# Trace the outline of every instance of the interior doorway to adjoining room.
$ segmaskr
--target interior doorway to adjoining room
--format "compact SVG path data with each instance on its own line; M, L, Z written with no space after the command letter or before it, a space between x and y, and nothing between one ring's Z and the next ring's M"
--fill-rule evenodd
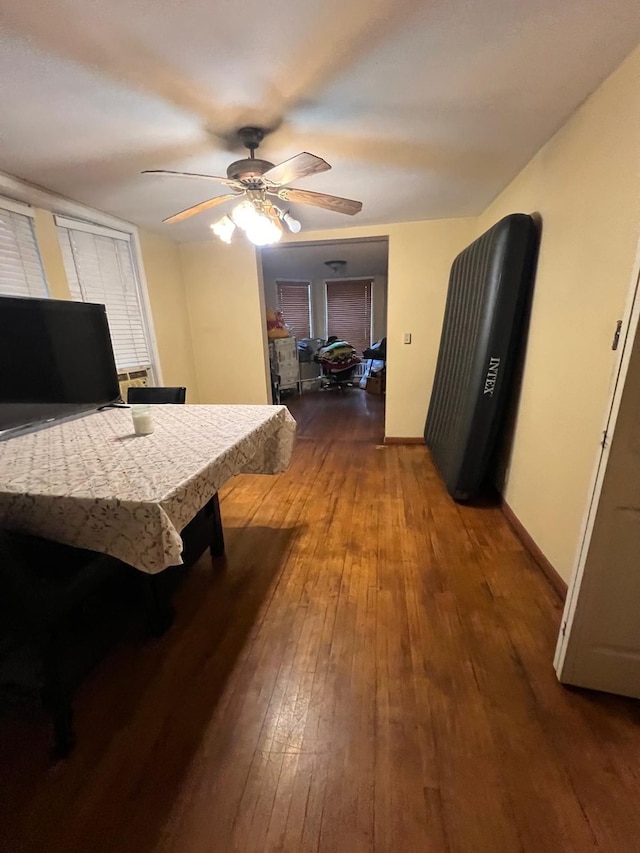
M386 385L386 363L388 238L375 238L294 243L263 249L261 253L262 273L267 319L273 397L286 402L294 395L305 395L308 407L315 400L329 406L330 395L362 394L378 397L377 410L383 404ZM336 406L336 416L345 409Z

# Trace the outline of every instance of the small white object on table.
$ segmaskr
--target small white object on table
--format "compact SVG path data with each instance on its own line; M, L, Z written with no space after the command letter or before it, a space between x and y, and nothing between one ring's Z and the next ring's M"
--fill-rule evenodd
M284 471L290 462L295 436L296 423L285 406L218 405L156 405L153 409L154 433L136 437L129 409L110 409L0 442L0 528L18 530L77 547L108 554L151 575L183 561L181 531L227 480L239 473L277 474Z
M134 431L136 435L140 436L151 435L154 431L154 427L150 404L140 405L134 404L131 408Z

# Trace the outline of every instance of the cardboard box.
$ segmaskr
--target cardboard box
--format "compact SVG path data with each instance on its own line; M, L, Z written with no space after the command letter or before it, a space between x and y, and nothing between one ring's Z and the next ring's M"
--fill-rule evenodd
M373 394L380 395L384 393L384 374L370 375L366 381L366 392Z

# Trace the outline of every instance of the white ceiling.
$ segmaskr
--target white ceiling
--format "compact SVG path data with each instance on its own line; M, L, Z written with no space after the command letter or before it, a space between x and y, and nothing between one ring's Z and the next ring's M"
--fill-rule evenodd
M335 278L353 278L375 276L387 276L388 258L388 243L387 239L379 240L352 239L343 241L330 241L305 244L301 245L292 243L262 250L261 255L264 280L292 279L309 280L319 280ZM344 268L336 273L325 263L330 260L343 260L347 263Z
M640 39L640 16L636 0L315 0L0 0L0 169L127 220L159 229L181 240L209 238L208 224L218 216L210 212L181 225L159 226L161 218L218 193L214 184L139 176L143 168L163 168L221 174L238 153L226 140L239 125L260 124L276 128L260 149L261 156L276 163L306 149L332 163L332 171L303 180L298 186L363 200L364 210L354 218L306 207L291 208L306 229L478 214Z

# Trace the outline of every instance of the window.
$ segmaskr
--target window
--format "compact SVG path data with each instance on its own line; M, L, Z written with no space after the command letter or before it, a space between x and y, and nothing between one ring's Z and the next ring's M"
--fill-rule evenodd
M47 297L48 293L46 281L37 245L32 217L28 213L28 207L0 200L0 295L30 297Z
M327 325L327 337L335 336L352 344L358 354L371 345L372 309L372 294L373 284L370 279L353 281L326 281Z
M290 328L293 335L298 340L311 337L311 293L310 282L306 281L276 281L277 290L278 308L282 311L285 322Z
M139 291L137 275L130 242L130 235L97 226L56 217L59 239L72 298L79 301L100 303L105 304L117 368L122 371L152 366L145 317Z

